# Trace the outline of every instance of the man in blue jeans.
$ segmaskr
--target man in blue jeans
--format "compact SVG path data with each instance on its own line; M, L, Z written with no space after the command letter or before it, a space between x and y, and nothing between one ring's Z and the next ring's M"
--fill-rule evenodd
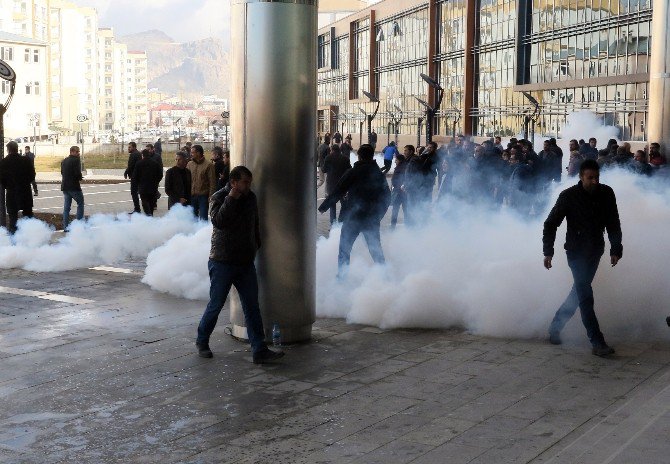
M83 178L81 169L80 154L80 150L78 146L71 146L69 156L62 161L61 166L62 181L61 188L64 198L63 221L63 230L66 230L69 224L69 217L73 198L77 204L76 220L81 220L84 216L84 198L80 183Z
M210 280L210 300L199 324L196 344L200 357L211 358L213 354L209 347L209 339L216 325L218 317L232 285L236 288L240 297L249 339L252 348L254 364L264 364L282 357L285 353L269 350L265 342L265 335L258 300L258 284L254 261L257 251L260 247L260 235L259 220L256 195L250 190L252 179L252 173L245 166L239 166L230 171L230 183L211 197L210 216L213 227L212 243L208 265Z
M543 239L544 265L546 269L551 269L556 232L563 219L567 218L567 230L565 248L574 283L570 293L555 315L549 330L549 336L551 344L561 344L560 332L579 306L583 323L592 346L592 354L599 356L607 356L613 354L614 350L606 344L595 313L592 283L605 247L603 237L606 229L611 246L610 255L610 263L614 267L622 257L622 235L615 195L611 187L599 183L599 164L593 160L584 160L580 167L578 184L562 191L544 224Z

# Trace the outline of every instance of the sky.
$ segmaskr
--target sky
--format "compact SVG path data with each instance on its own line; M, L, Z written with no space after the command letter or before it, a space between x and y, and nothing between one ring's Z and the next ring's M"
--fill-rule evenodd
M222 38L227 41L229 35L230 21L230 0L74 0L79 6L91 6L97 9L99 15L100 27L114 27L115 35L120 36L155 29L161 30L178 42L185 42L210 37Z

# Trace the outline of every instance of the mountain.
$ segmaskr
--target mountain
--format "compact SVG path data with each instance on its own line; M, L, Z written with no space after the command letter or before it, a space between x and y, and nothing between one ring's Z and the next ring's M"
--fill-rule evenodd
M213 94L223 97L229 96L229 80L226 73L229 68L230 59L222 39L208 38L186 43L180 43L176 42L164 32L157 30L152 30L121 37L117 40L127 45L129 50L143 50L147 52L149 88L157 87L163 92L179 95L190 96L198 96Z

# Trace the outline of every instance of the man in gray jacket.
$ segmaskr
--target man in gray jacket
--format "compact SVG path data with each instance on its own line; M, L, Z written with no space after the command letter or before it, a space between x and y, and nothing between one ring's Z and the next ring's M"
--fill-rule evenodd
M237 166L230 173L230 182L225 188L215 193L210 199L210 216L213 227L211 250L208 265L210 280L210 300L199 324L196 344L200 357L211 358L213 355L209 347L209 339L216 325L219 314L233 284L239 293L255 364L262 364L281 358L285 353L269 350L265 342L265 335L258 300L258 284L254 261L257 251L260 247L260 236L259 219L256 196L251 190L252 174L245 166Z

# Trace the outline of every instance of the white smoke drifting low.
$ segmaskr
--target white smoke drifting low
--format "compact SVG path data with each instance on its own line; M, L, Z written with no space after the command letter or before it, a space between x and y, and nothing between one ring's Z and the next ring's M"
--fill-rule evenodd
M382 240L387 262L386 266L374 266L362 238L355 243L349 274L343 282L336 279L339 229L334 229L328 238L322 237L317 243L317 315L324 317L341 317L352 323L370 324L384 328L410 327L425 328L464 327L477 334L510 337L536 337L544 335L555 311L569 292L572 280L562 246L565 233L565 222L558 231L553 270L544 270L541 239L544 215L528 222L512 212L478 209L451 201L443 218L434 218L428 226L383 231ZM667 226L670 222L670 207L667 187L621 170L603 172L602 181L612 186L617 194L624 238L624 257L616 267L609 266L608 245L594 284L596 311L608 340L667 339L670 334L662 321L670 312L670 286L666 285L670 266L667 239ZM207 261L210 228L203 228L193 236L176 236L149 255L144 282L156 289L187 298L204 300L208 298ZM567 326L567 339L585 340L578 313ZM560 190L572 184L572 180L554 188L551 205Z
M179 233L193 233L204 225L194 220L191 208L177 207L161 218L153 218L138 214L94 215L87 222L75 221L71 223L69 233L56 243L50 243L53 230L44 223L35 219L23 219L19 221L17 233L10 239L5 229L0 229L0 268L22 268L27 270L43 272L59 271L84 268L104 264L111 264L130 258L143 258L152 250Z

